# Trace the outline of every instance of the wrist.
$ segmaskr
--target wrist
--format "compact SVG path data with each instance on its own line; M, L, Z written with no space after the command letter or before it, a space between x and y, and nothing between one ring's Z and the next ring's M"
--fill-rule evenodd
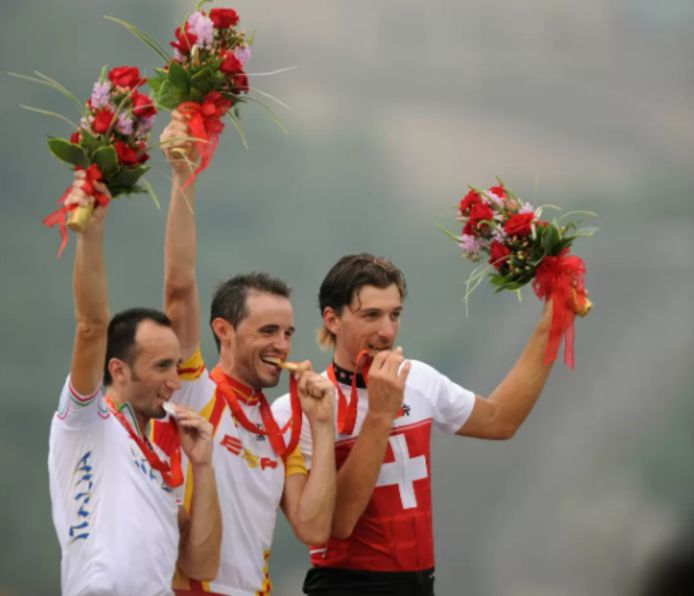
M209 461L197 462L190 462L191 468L193 475L207 474L211 472L213 473L214 469L211 458Z
M395 416L387 412L376 411L368 410L364 421L365 426L367 423L378 428L383 428L390 429L395 418Z

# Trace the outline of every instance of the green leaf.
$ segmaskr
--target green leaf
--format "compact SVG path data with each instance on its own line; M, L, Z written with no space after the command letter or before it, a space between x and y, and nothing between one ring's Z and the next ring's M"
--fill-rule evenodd
M79 144L70 143L67 139L51 137L48 140L49 151L58 159L75 166L88 167L89 161L86 151Z
M76 105L83 116L87 114L86 106L77 99L75 95L70 92L66 87L56 81L37 71L33 72L40 78L33 77L12 72L8 72L9 75L20 79L25 80L46 86L61 93Z
M246 136L245 132L240 122L234 115L232 110L230 110L226 113L234 125L239 136L245 148L248 149L249 147Z
M547 254L552 255L557 254L557 249L560 239L559 234L555 226L551 224L549 224L542 229L541 244L543 249Z
M242 98L238 98L240 103L245 102L251 102L256 104L260 106L267 111L270 117L275 124L283 133L288 134L287 130L284 126L279 118L274 112L271 108L264 103L258 100L251 97L246 97Z
M190 81L190 85L204 95L205 95L214 88L215 79L214 78L213 71L207 66L206 66L193 75Z
M119 166L118 163L117 154L114 147L110 145L106 146L103 146L96 150L92 156L92 162L96 163L105 178L109 178L115 175L118 171Z
M145 179L142 179L141 182L145 192L147 192L152 200L155 206L159 210L161 210L161 205L156 193L153 187L149 181Z
M119 24L126 28L130 33L158 54L164 61L169 62L170 57L155 38L154 38L134 25L126 21L113 17L105 15L104 18L111 21Z
M147 82L149 86L155 94L158 92L161 86L167 79L167 76L165 72L164 76L155 76L148 79L147 78Z
M456 244L460 243L460 238L451 232L446 228L440 225L436 224L435 228L436 227L450 239L457 243Z
M109 179L109 186L112 185L119 187L128 188L134 187L137 182L150 168L149 166L140 165L135 167L125 167L113 177Z
M168 79L172 85L174 85L183 95L188 94L190 87L190 83L188 75L184 69L176 62L172 61L169 65Z
M101 147L107 144L106 140L101 140L97 137L93 135L88 131L82 128L80 132L81 138L81 144L86 150L90 156Z
M159 107L170 110L175 109L181 102L183 98L179 90L171 84L170 80L166 80L162 84L158 91L154 96L155 104Z

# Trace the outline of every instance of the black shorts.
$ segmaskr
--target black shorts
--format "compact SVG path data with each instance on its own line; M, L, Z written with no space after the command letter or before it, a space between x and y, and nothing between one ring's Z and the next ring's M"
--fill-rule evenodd
M396 596L434 596L434 569L412 572L383 572L334 568L314 567L308 571L303 587L304 593L310 596L361 596L365 595Z

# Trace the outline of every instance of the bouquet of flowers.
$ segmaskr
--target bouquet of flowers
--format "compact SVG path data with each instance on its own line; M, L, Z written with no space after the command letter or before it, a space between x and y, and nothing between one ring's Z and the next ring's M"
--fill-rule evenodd
M543 210L556 207L550 204L535 209L530 203L522 201L499 180L497 185L484 190L469 186L469 192L460 200L457 219L463 224L461 235L456 235L443 228L439 228L458 244L464 257L473 262L486 261L474 269L466 282L465 303L478 286L486 276L498 292L505 290L517 291L530 282L538 298L553 301L552 323L545 358L547 364L556 358L562 336L565 341L565 364L573 369L573 315L585 316L592 307L583 284L585 265L579 257L570 254L570 248L575 238L591 236L598 228L580 228L577 221L564 222L568 216L579 214L597 216L589 211L573 211L551 221L542 219Z
M144 164L148 161L147 145L156 110L150 98L136 90L145 83L135 66L119 66L107 71L103 67L99 80L94 83L91 96L85 103L79 102L75 96L58 82L38 72L35 77L13 74L20 78L48 86L61 92L79 107L81 115L79 125L59 114L22 105L26 109L59 118L69 123L75 130L68 139L49 136L48 148L56 158L70 165L74 170L86 170L86 176L82 188L86 194L94 196L96 205L104 205L108 198L94 189L94 182L101 181L106 185L113 198L126 194L148 192L158 206L158 202L150 184L141 177L150 169ZM70 191L70 186L58 201L61 207L43 220L44 225L50 227L58 225L62 241L57 254L59 258L67 242L66 228L79 232L84 231L94 207L66 207L64 202Z
M151 36L128 22L112 17L105 17L122 25L161 57L165 63L163 67L154 69L155 75L148 80L153 92L154 101L158 107L169 110L177 109L187 118L190 131L201 159L200 164L186 182L186 186L209 164L217 145L219 136L224 129L221 118L226 115L233 123L243 143L247 147L245 134L238 118L237 105L246 102L255 102L267 109L280 128L284 129L269 108L257 100L248 96L250 88L244 68L251 56L252 38L237 28L239 18L235 10L228 8L212 8L207 15L200 7L208 0L200 0L195 9L174 32L175 40L169 43L173 48L173 55L169 55L163 47ZM267 94L257 91L263 95L273 98Z

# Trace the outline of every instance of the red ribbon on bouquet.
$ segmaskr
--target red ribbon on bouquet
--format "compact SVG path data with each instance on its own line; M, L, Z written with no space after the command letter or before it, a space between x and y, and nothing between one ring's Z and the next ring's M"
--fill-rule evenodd
M61 243L55 259L59 259L67 243L68 237L66 223L68 217L68 213L76 208L77 204L65 205L65 202L72 189L72 185L70 185L57 202L61 206L55 211L47 216L42 220L42 224L50 228L57 224L61 238ZM80 166L75 166L75 171L85 170L86 176L80 188L89 196L93 196L95 201L95 206L103 206L107 205L109 200L107 195L96 190L94 183L102 180L102 173L96 164L91 164L87 169Z
M232 104L231 100L223 98L219 92L213 90L205 96L202 103L190 102L180 103L177 110L186 117L191 134L196 140L196 145L200 158L200 163L196 169L185 182L183 188L187 187L208 165L217 147L219 136L224 129L221 119L230 108Z
M552 320L545 355L545 365L551 362L556 358L562 337L564 338L564 362L569 368L574 369L574 319L576 314L585 311L588 301L584 286L583 275L585 271L585 264L579 257L569 254L569 249L564 249L558 256L546 256L539 265L532 283L533 289L539 299L552 300Z

